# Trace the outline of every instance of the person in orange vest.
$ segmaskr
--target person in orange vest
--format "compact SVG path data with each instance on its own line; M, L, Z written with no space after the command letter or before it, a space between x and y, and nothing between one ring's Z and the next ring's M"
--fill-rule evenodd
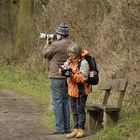
M74 126L72 132L66 135L66 138L74 138L72 137L80 138L85 136L85 131L84 133L86 119L85 106L86 106L87 96L91 91L91 85L89 85L85 82L88 80L89 70L89 66L88 62L84 58L87 54L88 56L88 51L85 50L81 47L75 43L72 43L67 49L67 50L69 57L62 67L69 67L69 71L71 72L69 76L67 76L68 92L68 93L70 97L70 102L71 108L73 115ZM63 70L60 70L61 73L63 73ZM80 67L78 66L79 64L80 61ZM65 66L68 65L70 66Z

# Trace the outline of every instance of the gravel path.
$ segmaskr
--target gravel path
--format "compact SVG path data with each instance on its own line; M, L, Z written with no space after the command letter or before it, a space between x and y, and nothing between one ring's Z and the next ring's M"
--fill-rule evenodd
M47 130L41 127L39 122L40 116L43 112L43 108L37 103L33 101L30 97L26 97L9 91L2 89L0 89L0 140L57 140L61 139L62 140L66 140L65 135L48 135ZM85 137L84 138L80 138L80 140L86 140L89 138ZM74 140L76 140L76 138L71 139Z

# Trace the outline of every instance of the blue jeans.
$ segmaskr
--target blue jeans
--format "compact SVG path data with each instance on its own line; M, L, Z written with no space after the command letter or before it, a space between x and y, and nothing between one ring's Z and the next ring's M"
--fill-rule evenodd
M62 133L70 131L70 113L69 100L67 88L67 84L66 79L55 79L51 78L50 81L51 97L51 99L54 111L55 125L55 131L58 132Z

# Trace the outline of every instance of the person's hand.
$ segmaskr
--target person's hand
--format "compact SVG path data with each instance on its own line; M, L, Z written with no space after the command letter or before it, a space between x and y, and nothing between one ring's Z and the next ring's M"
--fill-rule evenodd
M72 71L73 74L76 73L77 68L73 68Z
M42 39L46 38L46 34L44 33L40 33L40 38Z
M59 73L61 76L62 74L62 69L59 68L58 74Z

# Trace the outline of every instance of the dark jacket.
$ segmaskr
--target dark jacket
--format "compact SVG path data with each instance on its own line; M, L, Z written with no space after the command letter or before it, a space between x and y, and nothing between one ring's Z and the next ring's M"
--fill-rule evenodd
M65 62L68 57L67 51L67 47L71 44L71 40L67 38L65 38L63 39L58 41L54 41L51 45L46 44L44 48L43 53L44 57L48 59L49 61L49 78L65 78L65 77L59 74L59 67L57 63L62 64Z

